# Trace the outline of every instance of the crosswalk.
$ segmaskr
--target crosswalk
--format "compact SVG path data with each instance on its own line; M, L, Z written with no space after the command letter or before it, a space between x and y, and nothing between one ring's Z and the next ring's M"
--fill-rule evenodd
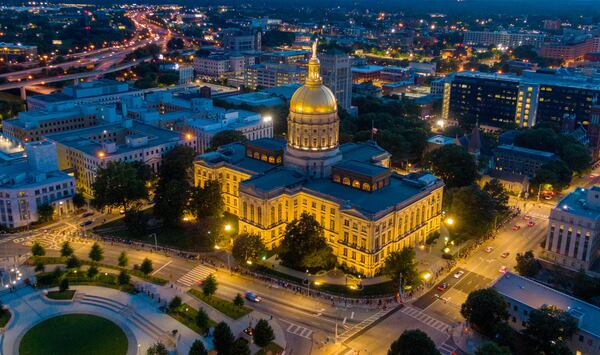
M406 314L413 318L418 320L424 324L437 330L441 332L445 333L449 330L450 326L449 325L430 316L426 314L420 310L414 307L405 304L401 311Z
M443 343L442 345L438 347L439 352L443 355L450 355L455 354L455 352L457 348L453 346Z
M351 327L346 326L348 325L343 325L344 331L337 336L338 341L343 342L355 335L364 329L368 327L376 321L387 314L387 313L391 312L396 308L386 308L388 309L378 311L378 312L365 319L359 323Z
M286 330L287 332L307 339L311 339L311 336L313 332L312 330L301 326L296 324L290 323L290 324Z
M200 281L206 279L209 275L214 273L216 271L204 265L199 265L194 268L185 274L177 280L177 284L178 283L186 287L190 287L196 284Z

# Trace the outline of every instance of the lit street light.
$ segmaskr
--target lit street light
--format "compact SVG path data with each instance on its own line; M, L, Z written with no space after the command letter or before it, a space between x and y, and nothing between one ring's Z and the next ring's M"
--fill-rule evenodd
M454 223L454 219L452 217L448 217L446 220L446 224L451 225L455 224Z

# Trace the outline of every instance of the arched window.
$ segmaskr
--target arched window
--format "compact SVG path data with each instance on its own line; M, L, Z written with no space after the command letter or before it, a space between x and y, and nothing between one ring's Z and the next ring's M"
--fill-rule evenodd
M266 154L262 154L261 156L261 160L266 162L268 159L268 158Z
M370 186L369 184L365 182L364 184L363 182L363 190L368 191L370 191Z
M356 188L360 188L361 184L360 181L356 180L354 180L352 184L353 187Z
M258 152L254 152L253 155L254 159L260 159L260 154Z
M262 211L261 207L257 207L257 223L261 225L262 225Z
M340 181L340 176L338 175L334 175L333 177L333 181L339 183Z
M270 161L268 162L272 164L275 163L275 157L271 156L269 156L268 161Z
M351 183L349 178L348 177L344 177L342 181L342 182L344 185L348 185L348 187Z
M247 219L247 204L244 200L242 210L242 214L244 219Z
M277 162L278 164L282 162L282 160L281 156L277 156L276 160L276 164Z

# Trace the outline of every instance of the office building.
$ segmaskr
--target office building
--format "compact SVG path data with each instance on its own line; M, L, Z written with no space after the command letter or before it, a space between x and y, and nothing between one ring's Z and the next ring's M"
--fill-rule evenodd
M600 186L594 186L590 188L577 188L559 201L556 206L552 208L549 218L549 228L545 244L543 258L569 269L577 271L581 270L588 271L598 257L598 247L600 239Z
M261 33L260 31L245 32L241 30L237 29L224 29L220 34L221 43L223 48L228 51L236 52L253 51L260 51L262 46Z
M558 41L544 43L539 50L539 55L546 58L555 59L566 61L579 61L584 60L586 54L595 52L599 49L600 37L582 36L569 36L562 38Z
M565 340L567 347L575 355L592 355L597 354L600 347L600 308L548 287L531 279L509 272L499 277L492 286L507 302L507 310L509 315L508 324L517 331L522 331L526 326L529 319L529 315L533 310L545 307L553 307L566 312L576 320L577 330L571 338Z
M302 62L308 60L310 57L310 51L302 50L284 50L286 51L266 52L261 53L261 62L269 62L287 64L294 64L298 62Z
M460 72L448 77L444 85L444 95L442 113L444 119L459 120L464 117L477 118L480 123L496 127L515 123L521 127L531 127L541 122L553 122L561 126L564 118L575 119L575 126L589 123L591 108L595 98L600 95L600 79L559 69L542 71L524 71L521 76L475 72Z
M499 145L494 149L495 163L495 169L533 178L541 166L551 161L559 159L556 154L538 150L525 148L512 145Z
M320 55L321 65L321 72L324 85L331 89L336 98L338 105L347 111L350 110L352 95L352 82L351 59L347 54L340 52L324 53Z
M545 35L541 33L533 32L518 32L496 31L466 31L463 40L464 44L472 46L494 46L505 49L519 47L519 46L528 45L538 48L544 43Z
M267 63L258 64L252 65L246 68L244 76L244 86L251 89L275 87L295 83L299 83L303 81L306 75L306 71L296 66L277 63Z
M430 174L398 175L389 168L390 154L372 142L339 144L339 120L336 100L332 91L322 84L319 61L315 49L308 65L308 74L304 85L296 91L290 102L287 141L276 139L263 139L227 145L198 157L195 163L195 184L202 186L209 180L218 180L222 188L226 210L239 217L239 231L259 235L270 250L281 242L287 224L305 212L313 215L323 228L326 240L340 264L365 276L374 276L381 270L385 259L391 252L424 242L426 236L440 229L443 182Z
M43 140L42 141L26 144L25 149L27 157L6 162L0 166L0 225L9 228L16 228L23 227L39 219L38 208L45 204L53 206L55 215L64 216L74 211L72 198L75 193L75 180L73 176L59 170L57 162L56 144Z
M120 122L104 124L56 134L48 135L48 139L56 144L58 155L58 165L61 170L69 169L75 172L77 190L89 198L93 196L92 187L98 168L104 166L110 161L121 161L128 162L139 161L149 166L153 172L158 172L163 155L178 145L187 145L195 149L196 140L192 136L152 126L129 119L125 119Z
M239 54L226 53L228 54L217 54L206 56L202 56L194 58L194 70L199 76L220 79L228 77L239 76L243 75L246 67L255 63L255 60L253 56L246 56Z
M106 79L101 79L89 82L81 82L76 85L64 87L62 92L43 95L33 95L27 97L28 111L39 110L53 106L83 106L93 104L115 104L121 101L122 98L130 96L138 96L140 97L144 95L144 91L130 88L129 83Z

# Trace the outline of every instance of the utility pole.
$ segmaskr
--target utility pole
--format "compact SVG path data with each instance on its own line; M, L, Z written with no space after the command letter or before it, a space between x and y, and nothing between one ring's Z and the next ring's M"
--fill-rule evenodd
M401 302L404 303L404 297L402 283L403 285L403 275L401 271L399 274L399 291Z

